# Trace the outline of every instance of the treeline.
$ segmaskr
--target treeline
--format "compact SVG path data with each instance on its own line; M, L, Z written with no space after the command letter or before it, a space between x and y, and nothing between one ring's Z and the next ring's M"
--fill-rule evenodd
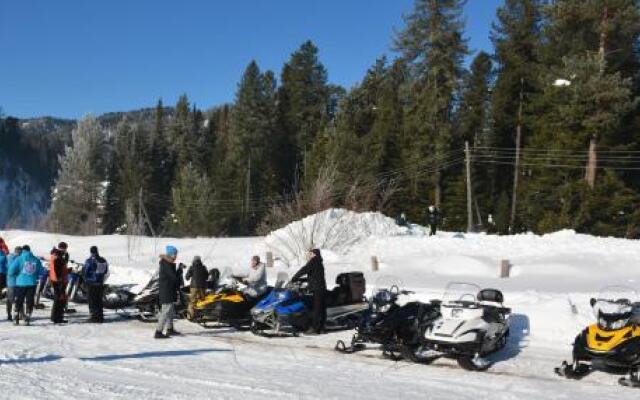
M423 222L427 205L436 204L445 216L445 229L467 229L466 155L470 159L473 227L505 234L528 230L541 233L567 228L600 235L639 237L640 152L638 111L640 14L638 0L504 0L491 31L494 53L479 52L466 68L465 59L470 53L465 36L462 0L417 0L394 39L395 60L377 59L358 85L348 90L330 84L317 47L308 41L292 54L278 75L251 62L241 76L234 103L202 111L183 95L169 114L161 101L148 124L123 118L114 128L106 129L93 116L81 120L61 161L49 221L51 228L66 233L122 232L173 235L248 235L266 231L309 212L331 206L380 211L392 216L404 212L410 221ZM470 153L464 154L464 142L470 143Z

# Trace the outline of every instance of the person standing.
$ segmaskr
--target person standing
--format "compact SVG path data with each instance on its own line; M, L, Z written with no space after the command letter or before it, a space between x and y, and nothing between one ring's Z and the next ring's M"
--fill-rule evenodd
M24 245L20 257L14 259L9 269L9 275L16 279L15 294L15 301L14 324L18 326L20 319L24 319L25 323L29 326L34 304L35 291L38 278L44 269L40 260L33 255L29 247ZM26 314L24 307L26 301Z
M322 257L319 249L314 249L309 252L309 260L290 280L295 281L304 276L308 278L308 287L312 294L313 309L312 310L312 327L306 332L319 334L323 332L325 328L326 316L326 286L324 266Z
M15 302L15 295L16 277L12 276L7 273L7 281L6 302L7 320L12 321L12 309ZM7 271L8 273L8 268L13 262L15 260L20 257L23 248L19 246L14 249L14 253L10 254L7 259Z
M100 256L97 246L90 247L90 256L85 262L83 270L83 277L87 286L88 294L88 303L90 314L89 322L100 323L104 322L103 304L104 282L108 272L108 264L107 260Z
M160 256L159 269L159 301L161 306L154 338L159 339L166 339L173 335L180 334L174 329L173 322L175 311L175 304L178 298L179 285L178 272L176 266L176 262L178 251L174 246L167 246L164 254Z
M2 251L0 249L0 293L2 292L7 285L6 286L8 267L8 254L6 254Z
M195 304L205 297L207 285L208 273L207 268L203 264L200 256L195 256L191 265L188 269L185 275L186 279L190 280L190 300L188 308L188 315L189 319L194 319L195 315Z
M260 256L254 255L251 260L249 273L242 280L247 286L243 291L246 296L257 298L263 295L267 290L267 273L265 264L260 261Z
M441 221L441 216L439 211L434 205L430 205L428 209L427 216L427 223L430 227L430 231L429 236L433 236L437 234L437 229Z
M54 296L51 314L51 321L55 323L68 323L64 318L64 313L67 299L66 296L66 288L68 280L68 263L69 261L68 246L65 242L61 242L58 246L51 251L49 275L49 279L54 291Z

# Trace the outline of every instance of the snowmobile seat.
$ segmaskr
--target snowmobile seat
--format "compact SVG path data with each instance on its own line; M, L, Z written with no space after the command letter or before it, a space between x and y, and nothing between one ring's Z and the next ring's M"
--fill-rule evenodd
M496 289L482 289L477 295L477 302L493 302L502 304L504 302L504 298L502 292Z

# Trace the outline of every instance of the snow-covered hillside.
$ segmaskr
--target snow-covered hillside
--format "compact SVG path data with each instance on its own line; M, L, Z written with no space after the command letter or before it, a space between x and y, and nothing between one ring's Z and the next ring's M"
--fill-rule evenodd
M153 326L110 313L107 318L112 322L100 326L76 323L87 314L74 315L69 326L51 326L44 311L38 311L34 327L16 327L0 321L0 393L10 394L8 398L68 398L70 392L74 398L315 398L541 399L573 399L592 395L604 399L636 398L639 391L616 386L616 377L597 372L580 382L565 381L553 375L553 367L570 357L572 339L593 317L587 300L606 284L624 284L640 290L640 241L600 238L564 231L544 236L524 235L501 237L479 234L440 233L435 237L427 237L421 227L399 228L381 214L353 215L334 210L320 216L322 229L313 230L323 246L328 281L333 281L340 271L365 270L369 290L391 276L416 292L412 299L440 298L447 281L469 281L504 290L506 304L514 310L512 334L507 349L493 358L497 362L487 373L467 373L445 359L428 366L383 360L378 352L366 352L355 355L339 355L332 350L336 340L350 338L349 331L320 336L268 340L228 329L208 330L182 320L176 327L187 335L167 341L152 340ZM269 273L271 282L280 270L292 274L299 265L287 234L315 224L309 219L266 238L182 239L129 238L125 236L77 237L21 231L1 232L11 246L30 243L37 254L46 254L54 244L62 240L69 242L72 259L83 260L91 245L97 245L112 264L111 283L144 283L157 266L157 256L168 243L180 248L179 261L188 263L194 255L200 255L208 266L245 271L251 255L271 251L280 259ZM508 259L513 266L510 279L499 279L501 259ZM371 271L371 256L380 259L379 271ZM577 305L577 313L572 313L570 303Z

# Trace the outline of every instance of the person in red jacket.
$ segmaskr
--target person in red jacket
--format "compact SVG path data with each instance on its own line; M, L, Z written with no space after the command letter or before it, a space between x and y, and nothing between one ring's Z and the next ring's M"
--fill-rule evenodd
M49 278L54 291L54 301L51 313L51 321L55 323L68 323L64 318L64 312L66 305L66 288L68 280L68 268L69 256L67 251L68 246L65 242L61 242L58 246L51 251Z
M8 256L10 252L8 246L2 237L0 237L0 252L4 253L5 256Z

